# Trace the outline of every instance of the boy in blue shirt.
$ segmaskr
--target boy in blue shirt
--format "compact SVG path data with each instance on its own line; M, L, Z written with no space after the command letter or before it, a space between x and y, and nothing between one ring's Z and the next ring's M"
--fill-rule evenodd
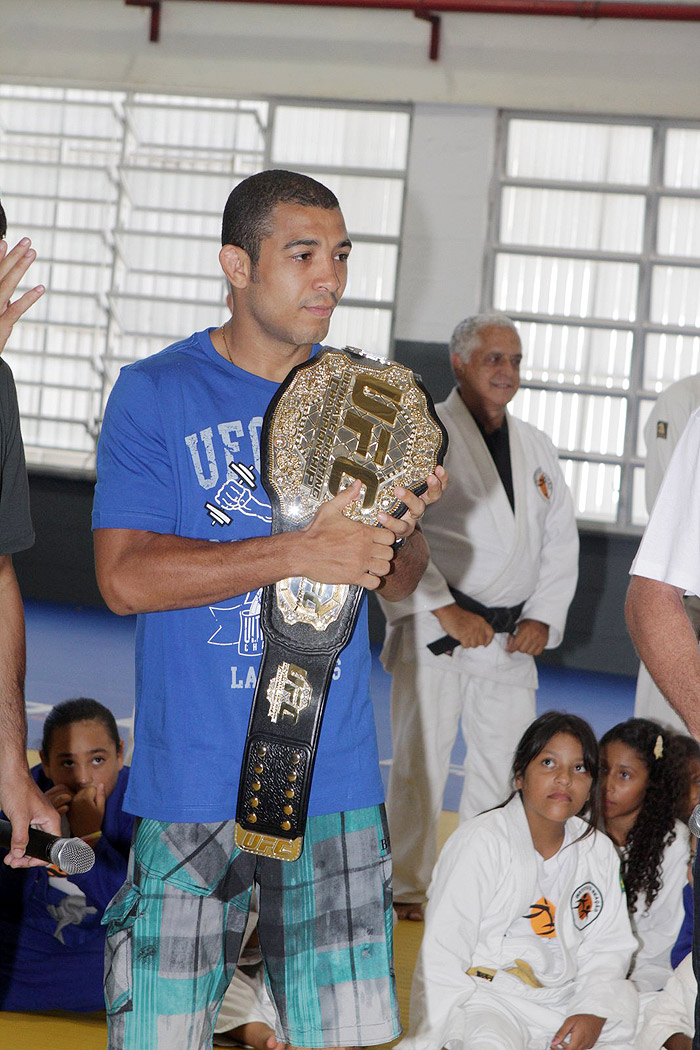
M16 870L0 864L0 938L3 948L0 958L0 1010L32 1011L45 1010L96 1011L104 1008L103 971L105 932L100 922L106 906L124 881L134 820L122 807L129 771L123 766L123 746L112 712L92 698L78 698L56 705L45 719L40 763L31 770L35 783L61 819L62 835L82 838L95 851L95 865L85 874L66 877L45 866Z

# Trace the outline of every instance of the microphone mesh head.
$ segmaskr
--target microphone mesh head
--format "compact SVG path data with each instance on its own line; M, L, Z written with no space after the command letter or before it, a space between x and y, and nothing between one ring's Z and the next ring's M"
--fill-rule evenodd
M68 875L81 874L90 870L95 862L95 855L93 850L79 838L60 839L51 850L51 861Z
M691 815L688 822L688 826L693 835L700 838L700 805L696 806Z

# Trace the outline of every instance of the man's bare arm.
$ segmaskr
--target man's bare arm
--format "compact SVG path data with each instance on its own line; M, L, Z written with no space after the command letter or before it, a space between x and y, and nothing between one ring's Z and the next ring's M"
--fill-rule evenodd
M425 571L429 560L429 549L422 533L417 527L405 544L392 561L390 573L385 576L381 582L378 590L382 597L389 601L399 601L411 594Z
M628 589L625 610L628 628L639 655L660 690L683 720L694 737L700 740L700 653L695 635L683 605L683 589L641 576L633 576Z
M103 597L113 611L120 614L188 608L211 604L289 577L304 576L319 582L359 584L369 589L376 589L389 571L393 555L394 533L388 529L371 527L347 518L342 511L361 491L360 483L356 482L321 507L310 524L303 529L274 536L219 543L136 530L100 529L95 531L95 551L97 578Z
M94 536L97 581L108 606L119 615L195 607L212 604L292 576L305 576L317 582L359 584L369 590L377 589L390 572L394 555L392 545L397 538L410 538L427 505L439 499L448 479L442 467L428 479L428 490L419 498L409 492L402 495L408 509L401 520L381 514L382 527L369 526L347 518L342 510L361 494L361 482L355 482L321 507L306 528L267 537L219 543L137 530L97 529ZM412 552L388 587L388 600L397 600L412 590L425 569L423 537L411 544Z
M4 760L13 765L26 764L26 728L23 698L23 690L25 671L25 639L23 607L10 554L2 555L0 559L0 736L4 751Z
M27 841L29 823L58 835L60 824L57 812L46 800L29 773L26 751L26 722L24 705L25 641L23 608L11 557L3 554L0 558L0 804L13 826L12 848L7 861L14 866L27 866L31 861L22 858Z

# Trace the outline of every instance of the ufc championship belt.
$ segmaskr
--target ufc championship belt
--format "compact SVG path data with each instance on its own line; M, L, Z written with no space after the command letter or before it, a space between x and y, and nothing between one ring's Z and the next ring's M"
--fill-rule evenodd
M426 490L426 478L442 460L447 447L447 435L436 414L430 396L410 369L398 363L367 357L357 350L326 348L292 370L266 411L261 436L261 477L272 506L272 534L299 529L308 524L321 506L357 478L363 483L363 493L344 510L351 519L376 526L380 510L400 518L407 508L394 494L396 484L420 494ZM253 701L243 759L236 812L235 843L241 850L292 862L301 855L314 762L326 697L338 655L350 639L364 590L358 585L320 583L298 576L263 588L261 619L265 647Z

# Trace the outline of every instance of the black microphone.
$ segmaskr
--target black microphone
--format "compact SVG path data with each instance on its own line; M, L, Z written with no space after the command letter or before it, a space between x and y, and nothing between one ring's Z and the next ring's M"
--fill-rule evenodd
M81 838L61 838L35 828L30 827L28 843L25 849L25 855L52 863L67 875L81 874L90 870L95 862L95 853ZM11 822L0 818L0 847L10 850L12 834Z

